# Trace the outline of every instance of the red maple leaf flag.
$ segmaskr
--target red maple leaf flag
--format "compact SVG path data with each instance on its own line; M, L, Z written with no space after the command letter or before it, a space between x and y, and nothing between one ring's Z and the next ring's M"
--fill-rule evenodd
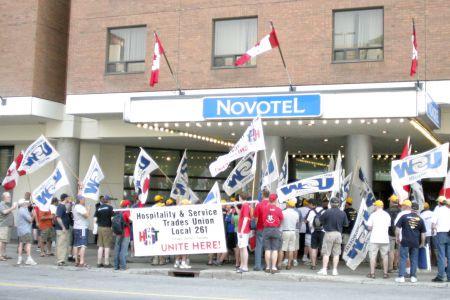
M158 83L160 66L160 61L161 57L164 53L164 49L159 39L158 35L154 32L155 38L154 52L153 59L151 73L150 81L149 83L152 88L156 83Z
M235 62L235 66L243 65L244 64L254 57L258 55L268 51L279 46L279 44L275 29L271 29L273 30L269 34L262 38L260 42L257 43L254 47L250 49L244 54Z
M400 157L400 159L403 159L409 156L410 154L411 149L410 142L410 137L408 137L407 141L403 149L402 153ZM403 190L406 192L406 197L408 197L407 195L409 195L410 187L409 185L405 185L407 186L403 186ZM404 197L399 197L402 198Z
M414 76L416 73L418 64L418 60L417 41L415 28L414 19L413 21L413 32L411 37L412 45L412 59L411 63L410 76Z
M440 196L444 196L448 199L450 199L450 171L449 171L445 179L442 189L441 189L439 194Z
M7 173L2 183L2 185L6 191L13 189L16 185L18 181L19 176L25 175L27 173L24 171L19 171L17 170L19 166L20 166L23 159L24 154L22 150L19 154L11 164L7 171Z

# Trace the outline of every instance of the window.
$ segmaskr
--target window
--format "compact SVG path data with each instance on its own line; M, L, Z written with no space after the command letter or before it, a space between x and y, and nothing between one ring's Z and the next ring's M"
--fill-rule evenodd
M377 61L383 59L383 47L384 43L383 24L383 9L367 9L363 10L341 11L334 12L333 61L337 62L350 61Z
M145 56L146 34L146 27L134 27L130 28L121 28L109 29L108 34L108 42L107 73L124 73L141 72L145 71Z
M214 21L214 42L213 65L215 67L233 67L236 60L249 49L256 44L257 34L257 18L246 18L242 19L220 20ZM252 58L245 66L252 66L256 65L256 59Z

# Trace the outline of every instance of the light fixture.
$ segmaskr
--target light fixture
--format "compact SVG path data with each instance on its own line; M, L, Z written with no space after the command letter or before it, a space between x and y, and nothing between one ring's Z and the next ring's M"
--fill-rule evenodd
M387 134L387 131L385 130L382 131L383 134Z
M352 122L351 118L350 120L349 118L347 121L347 124L351 124Z
M164 122L164 127L168 127L169 125L170 124L166 122L165 124Z
M171 161L171 157L169 156L167 156L166 160L169 161Z
M144 129L148 128L148 124L146 123L144 123L143 126Z
M324 124L327 124L327 120L323 120L322 123L322 124L326 125Z
M415 120L410 120L410 124L432 143L436 146L440 146L441 144L429 131L418 122Z
M344 145L341 145L340 148L344 148Z
M207 122L206 124L208 128L209 127L211 126L211 122Z
M233 132L230 134L233 136L235 136L235 133Z
M399 138L397 138L396 137L395 142L399 142Z
M138 122L136 126L139 128L141 128L143 126L139 123Z
M326 138L322 141L327 142L328 142L328 139Z
M360 122L362 124L364 124L365 123L365 119L361 119Z
M275 120L274 123L274 125L279 125L279 121L277 120Z
M185 123L186 128L187 127L190 127L190 123Z
M292 157L295 158L296 156L297 155L293 154Z
M302 119L301 121L300 119L298 122L298 125L302 125L303 123Z
M286 122L286 125L290 125L291 123L290 119L289 121L288 119Z
M179 127L179 123L175 123L174 125L175 127Z
M197 122L196 121L196 126L200 128L202 127L201 123Z
M388 117L385 121L387 121L385 122L389 124L391 121L390 117L389 119Z
M316 124L315 123L314 119L313 121L312 119L309 124L312 125Z
M341 122L339 120L335 120L335 124L339 124Z
M371 121L375 124L379 121L376 119L374 119Z
M403 123L404 121L403 117L402 119L401 117L399 120L400 123Z
M266 126L267 126L267 121L263 121L263 125Z
M158 140L162 140L162 137L158 136L157 138Z
M233 122L231 121L227 124L231 127L233 126Z
M217 124L219 127L222 126L222 122L218 122Z
M245 125L245 122L244 121L240 121L240 125L243 126Z

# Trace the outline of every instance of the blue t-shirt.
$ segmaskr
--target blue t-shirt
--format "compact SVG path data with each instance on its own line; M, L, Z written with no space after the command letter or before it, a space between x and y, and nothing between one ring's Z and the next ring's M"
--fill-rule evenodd
M232 219L233 215L231 214L226 214L225 218L226 228L226 232L229 233L234 233L235 231L235 226L232 222Z
M69 229L71 221L70 215L67 212L67 210L65 204L59 204L56 211L56 217L57 217L61 218L62 222L67 230L68 229ZM62 229L58 222L56 222L55 227L56 230L62 230Z
M17 235L19 236L23 236L27 234L31 234L32 230L32 218L30 213L27 208L23 207L20 207L17 213L16 228L17 226Z
M421 233L426 233L426 228L423 220L420 216L415 213L410 213L402 216L397 222L396 227L402 229L402 235L401 246L406 247L415 248L419 248L420 244L420 239Z

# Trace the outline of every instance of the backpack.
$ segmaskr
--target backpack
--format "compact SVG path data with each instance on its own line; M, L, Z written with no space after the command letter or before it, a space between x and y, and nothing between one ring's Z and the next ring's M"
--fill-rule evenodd
M316 211L316 209L314 209L315 215L313 221L313 227L315 231L319 231L323 230L323 226L320 220L320 216L321 216L324 210L322 210L319 212Z
M112 223L112 230L114 234L119 235L123 235L125 226L125 222L123 216L124 215L120 212L113 214Z
M389 214L391 218L391 225L388 230L388 232L389 236L394 237L395 237L395 231L396 227L395 220L400 212L401 210L397 207L389 207L387 211Z

